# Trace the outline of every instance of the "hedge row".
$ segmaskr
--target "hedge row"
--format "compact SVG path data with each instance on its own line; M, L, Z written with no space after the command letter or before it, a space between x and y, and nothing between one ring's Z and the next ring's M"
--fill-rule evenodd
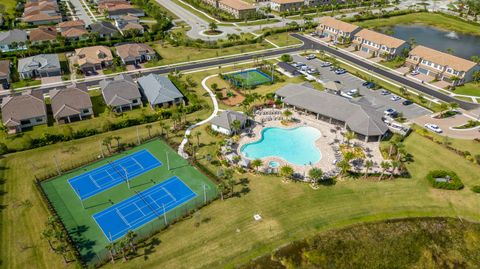
M429 172L426 177L432 186L433 187L439 189L454 190L458 190L463 189L464 186L462 182L456 173L452 171L440 170L434 170L430 172ZM448 181L443 182L441 181L437 181L437 179L447 179L448 176Z

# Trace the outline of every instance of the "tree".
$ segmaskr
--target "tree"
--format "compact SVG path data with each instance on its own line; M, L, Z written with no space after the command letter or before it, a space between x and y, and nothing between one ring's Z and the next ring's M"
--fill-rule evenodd
M454 110L459 108L459 104L455 102L450 102L449 105L448 104L450 110Z
M445 115L445 114L449 109L449 105L447 103L441 102L443 103L440 103L441 116Z
M252 166L252 168L253 166L258 174L259 170L258 172L259 168L260 167L263 165L263 161L260 159L256 159L254 160L253 160L251 164Z
M234 120L231 125L232 131L233 129L234 134L237 134L240 129L241 129L241 122L238 120Z
M218 25L216 23L212 21L212 22L209 23L209 30L213 32L217 31L218 27Z
M383 160L380 164L380 166L382 169L382 171L380 175L378 180L380 181L383 177L384 173L389 169L390 169L391 165L390 162L384 161Z
M364 178L366 178L370 169L373 167L373 161L371 160L367 160L364 165L365 167L365 171Z
M200 141L199 143L200 140L199 139L202 134L200 131L196 131L195 134L197 141L197 147L200 147Z
M148 133L148 137L151 138L151 133L152 125L150 124L146 124L145 127L147 129Z
M117 150L120 146L120 143L121 137L119 136L113 136L112 139L116 140L117 146Z
M286 117L287 121L290 121L290 117L291 117L293 113L288 109L284 110L282 114Z
M341 169L340 174L341 176L345 175L351 168L350 162L344 159L339 162L337 162L336 166Z
M110 136L108 136L104 138L102 142L103 145L107 147L107 149L109 152L110 154L111 152L111 147L112 137Z
M280 60L283 62L291 62L293 60L292 56L288 54L285 54L281 56Z
M285 165L280 168L280 175L286 179L288 180L288 179L292 178L294 171L292 167L287 165Z
M226 189L226 186L224 182L222 182L218 184L217 187L218 190L220 194L222 202L224 199L224 193Z
M47 241L49 245L51 250L54 251L56 251L55 250L52 244L52 240L54 235L54 231L50 228L47 227L46 229L42 231L41 235L42 239L46 240Z
M161 132L161 135L163 135L165 126L165 122L161 121L160 120L159 124Z
M164 126L165 130L165 135L167 140L168 138L168 136L170 128L171 128L170 125L165 124Z
M392 171L390 177L390 179L393 179L394 174L396 171L400 166L400 162L398 161L392 161L391 164Z
M60 255L61 255L63 259L65 264L69 263L68 262L66 255L68 252L68 247L65 242L60 242L55 249L55 252Z
M115 263L115 247L116 249L115 243L111 243L107 245L106 244L106 248L109 252L109 253L111 260L112 263Z
M344 133L344 137L347 142L348 145L350 145L350 142L351 140L356 138L356 134L355 133L351 131L346 131L348 132Z
M314 182L318 182L322 180L323 176L323 171L319 168L313 168L309 170L308 175L310 179Z
M131 249L135 252L136 250L134 243L133 244L135 237L136 239L137 235L133 230L129 230L126 235L125 238L129 245Z

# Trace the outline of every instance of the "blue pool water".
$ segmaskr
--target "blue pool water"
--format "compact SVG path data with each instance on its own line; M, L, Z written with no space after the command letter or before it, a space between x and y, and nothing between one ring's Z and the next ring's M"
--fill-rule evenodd
M277 162L275 161L270 161L268 164L269 167L273 168L277 168L281 165Z
M249 159L259 159L267 157L278 157L283 159L290 163L298 165L304 165L318 162L322 156L320 151L315 145L315 141L322 135L317 129L310 127L300 127L289 129L270 127L272 128L267 128L262 131L262 138L257 142L246 144L241 148L241 152Z

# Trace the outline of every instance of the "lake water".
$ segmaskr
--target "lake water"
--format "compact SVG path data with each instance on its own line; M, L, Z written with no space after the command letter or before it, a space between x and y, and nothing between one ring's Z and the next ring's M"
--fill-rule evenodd
M412 38L415 38L416 43L434 49L445 52L450 48L453 49L453 54L466 59L470 59L470 57L475 55L480 56L480 36L470 35L441 30L433 27L421 25L398 25L391 28L393 32L392 36L408 41Z

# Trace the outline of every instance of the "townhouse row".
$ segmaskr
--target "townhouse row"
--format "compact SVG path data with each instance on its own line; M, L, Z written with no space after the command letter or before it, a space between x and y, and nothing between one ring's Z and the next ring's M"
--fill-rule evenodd
M175 85L165 76L155 74L151 74L139 78L136 83L129 75L122 74L108 80L104 80L99 83L104 102L112 111L121 112L133 109L143 105L142 99L152 107L167 107L176 104L184 104L185 98ZM13 95L3 98L1 103L2 121L9 134L13 134L21 132L34 126L46 124L48 119L47 106L45 101L43 92L40 90L31 90L18 95ZM49 90L48 96L50 100L51 113L54 119L58 124L67 123L88 119L94 116L92 101L87 89L84 85L75 85L75 84L66 88Z
M370 57L381 57L390 60L398 56L406 56L405 66L411 70L438 80L448 82L451 86L461 85L472 80L476 72L480 71L480 65L469 60L419 45L412 49L409 43L403 40L360 27L331 17L322 17L317 28L317 34L323 39L329 42L344 44L352 44L355 50L363 53Z

